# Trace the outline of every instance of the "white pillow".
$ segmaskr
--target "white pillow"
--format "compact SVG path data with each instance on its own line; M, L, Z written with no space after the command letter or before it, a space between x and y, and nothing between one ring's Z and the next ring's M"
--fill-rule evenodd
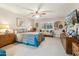
M18 27L20 28L16 28L16 32L18 33L22 33L27 32L27 31L25 27Z

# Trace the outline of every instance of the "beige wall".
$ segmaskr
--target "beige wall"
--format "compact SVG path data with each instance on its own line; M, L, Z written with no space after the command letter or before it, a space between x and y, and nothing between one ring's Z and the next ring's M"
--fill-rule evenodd
M40 18L37 20L36 21L40 23L40 24L46 22L52 22L53 23L58 20L59 21L60 20L64 21L64 16L68 15L66 14L75 9L78 9L79 8L79 4L59 4L55 3L57 4L44 4L42 8L42 10L46 9L44 10L50 10L50 8L53 12L46 16L43 17L45 18ZM16 27L16 17L19 16L17 13L14 13L12 12L13 11L14 7L12 10L12 11L10 10L12 9L8 10L10 9L6 10L8 9L4 9L8 7L3 8L3 10L0 6L0 23L3 23L1 22L10 24L11 27L14 28ZM29 19L32 17L29 18L25 17L24 20L25 18L25 23L24 21L23 26L24 26L28 27L26 26L31 23L32 19ZM21 13L26 10L20 10L21 8L15 10L18 10L18 13L22 12ZM30 8L31 8L31 4L30 6L26 6ZM24 5L26 5L25 3ZM33 3L32 5L34 5ZM8 6L10 6L9 4ZM29 5L29 4L28 3L28 5ZM35 5L36 5L36 4L35 3ZM32 7L33 9L33 6ZM38 7L38 6L37 5L37 7ZM23 14L22 13L22 15L23 15Z
M0 24L9 24L11 28L15 29L16 27L16 18L20 16L19 15L6 10L0 8ZM29 23L30 25L31 21L32 20L28 20L26 16L24 19L25 20L22 26L25 27L23 26L27 27Z

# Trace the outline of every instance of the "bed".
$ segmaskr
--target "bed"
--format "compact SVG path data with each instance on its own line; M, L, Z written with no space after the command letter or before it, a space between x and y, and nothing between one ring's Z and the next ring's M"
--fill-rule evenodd
M19 33L15 34L17 35L17 37L16 41L20 43L23 43L24 44L33 46L38 47L40 44L44 39L44 38L41 32L27 32L25 33Z

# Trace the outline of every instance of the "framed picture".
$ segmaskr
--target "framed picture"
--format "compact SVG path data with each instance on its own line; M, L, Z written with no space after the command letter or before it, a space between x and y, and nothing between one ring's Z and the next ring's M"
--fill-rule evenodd
M77 17L78 19L77 14L77 10L76 9L74 10L69 14L66 16L65 21L68 26L70 25L74 26L76 22L77 24L78 22L78 21Z
M23 25L24 21L25 20L21 17L17 17L16 20L16 25L17 27L21 27Z

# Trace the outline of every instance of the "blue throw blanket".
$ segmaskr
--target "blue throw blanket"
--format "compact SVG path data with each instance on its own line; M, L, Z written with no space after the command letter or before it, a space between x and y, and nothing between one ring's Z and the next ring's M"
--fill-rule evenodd
M2 49L0 49L0 56L6 56L6 51Z

